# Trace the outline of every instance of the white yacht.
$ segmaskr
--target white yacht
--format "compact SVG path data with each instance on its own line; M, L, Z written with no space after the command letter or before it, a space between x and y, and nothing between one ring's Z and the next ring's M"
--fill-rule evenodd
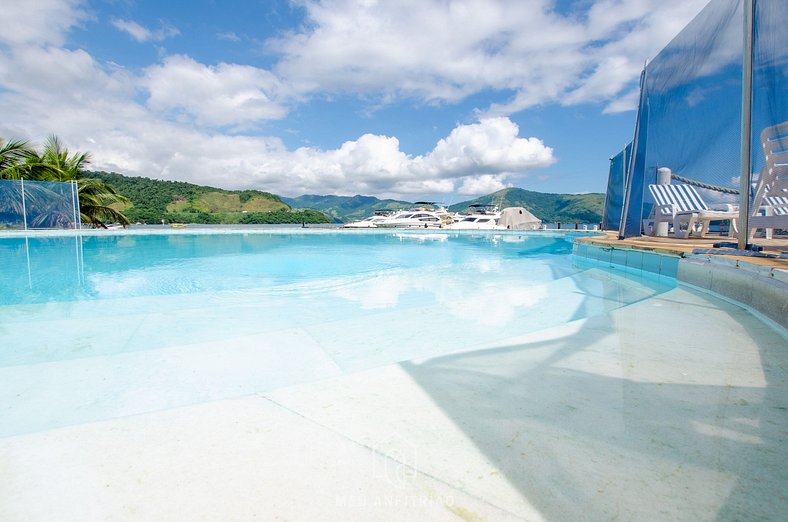
M376 228L379 223L395 217L397 215L402 213L402 211L375 211L374 215L358 221L347 223L342 226L345 228Z
M464 229L469 230L502 230L507 228L497 224L498 218L493 216L473 215L468 215L460 218L460 220L454 223L447 225L443 228L460 230Z
M414 208L400 213L389 218L375 223L376 228L422 229L441 228L453 221L453 215L444 207L433 202L416 202Z
M473 204L468 207L469 210L467 214L458 215L456 222L446 225L445 228L452 229L487 230L499 230L507 228L498 224L501 214L497 206L490 204Z

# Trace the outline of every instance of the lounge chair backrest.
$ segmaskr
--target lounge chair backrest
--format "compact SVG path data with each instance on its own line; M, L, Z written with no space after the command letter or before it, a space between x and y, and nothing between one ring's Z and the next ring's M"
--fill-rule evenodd
M708 210L708 206L699 195L693 186L684 184L670 185L662 185L650 184L649 190L657 205L673 205L675 212L687 212L701 210Z
M774 215L783 215L786 208L785 200L788 199L788 121L766 128L761 132L761 141L766 163L761 173L756 188L752 208L753 213L757 213L760 207L766 206L773 207Z
M788 215L788 196L768 196L764 198L765 206L771 207L773 214L779 216Z

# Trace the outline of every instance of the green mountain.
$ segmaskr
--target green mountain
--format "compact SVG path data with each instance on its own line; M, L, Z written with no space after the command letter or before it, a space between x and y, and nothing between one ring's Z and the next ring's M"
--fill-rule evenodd
M449 211L462 212L471 204L494 204L501 208L510 207L524 207L544 222L579 223L596 223L601 222L603 212L605 195L600 193L578 194L556 194L535 192L517 188L507 188L476 199L449 206Z
M254 190L233 191L178 181L155 180L143 177L130 177L108 172L90 172L88 176L104 181L130 200L130 205L122 205L117 208L133 223L138 222L152 224L164 222L223 224L323 223L331 221L324 215L314 210L294 211L277 196L270 193Z
M90 172L91 176L111 185L121 194L130 199L131 205L118 207L132 222L153 223L219 223L228 224L251 223L321 223L354 221L371 215L377 210L396 210L410 207L413 203L389 199L382 200L371 196L304 195L294 198L281 197L267 192L252 190L233 191L184 182L156 180L143 177L130 177L108 172ZM554 194L535 192L517 188L509 188L475 199L449 206L450 211L464 211L472 203L494 204L500 207L523 206L545 222L580 223L596 223L602 220L604 194Z
M304 195L294 198L281 197L282 201L294 208L307 208L319 211L331 217L336 222L348 222L362 219L373 214L375 210L396 210L408 208L413 204L408 202L388 199L382 200L372 196L363 196Z

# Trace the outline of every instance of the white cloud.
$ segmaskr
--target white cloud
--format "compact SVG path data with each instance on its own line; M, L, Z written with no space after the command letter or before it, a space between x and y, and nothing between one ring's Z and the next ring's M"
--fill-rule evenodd
M160 42L166 39L181 34L178 29L164 22L160 22L160 27L155 30L151 30L133 21L129 20L113 19L110 23L119 30L128 34L136 41L142 43L150 41Z
M221 32L216 34L216 37L221 40L225 40L235 42L239 42L243 39L239 35L234 32L230 31L228 32Z
M479 123L468 125L461 125L455 128L447 138L440 140L435 148L427 157L422 166L425 172L440 172L444 175L461 176L465 175L491 172L500 173L521 171L536 167L544 167L553 163L552 149L544 146L543 142L536 138L518 138L519 129L517 125L506 117L482 119Z
M415 157L403 152L396 137L367 134L328 151L308 146L289 151L278 138L222 134L173 118L162 118L159 111L175 107L194 112L196 120L222 121L216 114L198 107L185 96L176 104L176 85L188 83L193 91L209 100L217 98L217 91L242 92L241 86L264 83L268 76L257 77L257 72L232 66L211 68L180 57L166 62L160 68L138 77L122 69L103 67L84 52L52 48L24 47L15 52L0 55L0 69L16 70L13 78L3 80L4 93L0 94L0 111L5 117L0 124L0 135L41 139L51 132L60 136L70 148L92 152L94 168L157 178L185 180L229 188L257 188L292 197L304 193L368 194L402 196L453 192L459 185L467 192L503 183L509 177L553 162L552 150L536 138L520 138L518 126L505 117L485 119L475 123L457 126L449 135L438 141L431 152ZM147 88L152 90L147 104L136 101ZM230 112L241 109L229 102L221 108ZM57 81L61 89L48 88Z
M505 184L502 180L502 176L488 175L483 175L476 177L470 177L462 180L462 184L456 192L461 195L474 196L489 194L503 189L510 185Z
M531 169L551 164L553 151L534 138L525 139L517 136L518 127L506 118L495 118L474 124L458 126L427 155L413 157L401 152L397 138L367 134L357 140L345 142L338 149L330 150L302 147L290 152L280 145L255 146L255 138L246 138L249 146L240 147L245 163L227 159L235 156L233 150L236 138L229 138L223 146L227 153L219 162L203 156L194 164L195 154L201 154L198 149L190 152L188 165L183 165L183 169L190 168L194 176L205 176L208 180L219 171L227 172L238 185L260 187L284 195L298 195L303 193L374 194L400 197L453 192L460 183L468 193L490 187L501 188L502 180L514 173L521 175ZM217 150L212 140L199 146Z
M277 78L268 71L250 66L221 63L215 66L204 65L187 56L169 56L162 63L148 67L141 84L149 90L149 106L156 111L172 114L184 110L198 125L217 126L233 125L237 126L266 120L282 118L286 113L284 106L275 100L282 87Z
M585 12L566 17L555 12L553 1L533 0L528 2L408 0L397 2L374 2L362 0L303 0L307 21L302 30L268 42L270 49L283 55L275 71L302 92L333 91L379 95L382 100L410 97L427 101L453 102L485 90L514 90L511 100L481 109L484 114L503 115L548 102L570 104L604 100L612 102L636 80L645 58L652 57L706 4L708 0L599 0Z
M2 9L2 28L0 32L0 44L18 45L23 44L50 45L60 45L64 43L67 31L73 27L90 18L87 12L80 8L81 0L40 0L12 1L3 2Z

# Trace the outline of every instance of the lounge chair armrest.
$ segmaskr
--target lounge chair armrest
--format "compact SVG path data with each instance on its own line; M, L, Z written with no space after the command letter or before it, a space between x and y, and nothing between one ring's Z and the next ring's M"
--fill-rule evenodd
M656 213L658 211L664 215L670 214L671 215L675 215L676 211L676 206L671 203L670 204L660 205L655 204L653 208Z

